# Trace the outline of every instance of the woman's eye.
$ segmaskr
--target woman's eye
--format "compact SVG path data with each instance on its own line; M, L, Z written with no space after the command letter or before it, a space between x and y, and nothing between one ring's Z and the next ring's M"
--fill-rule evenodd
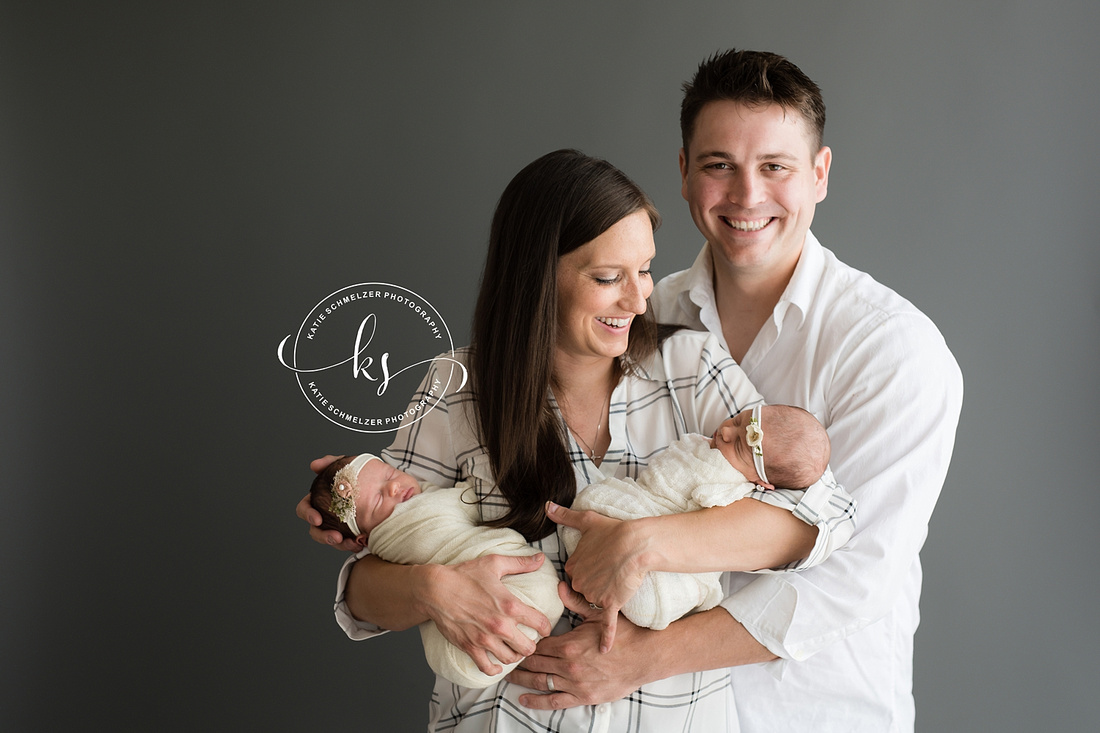
M617 276L613 278L603 278L597 277L593 278L600 284L603 285L612 285L618 282L619 278Z

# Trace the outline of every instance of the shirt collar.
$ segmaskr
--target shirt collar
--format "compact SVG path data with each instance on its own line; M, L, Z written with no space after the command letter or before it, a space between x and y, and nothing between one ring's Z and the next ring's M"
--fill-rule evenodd
M795 328L801 325L808 311L825 265L823 248L812 232L808 230L800 257L792 276L773 312L773 317L777 326L781 327L788 311L793 307L798 318ZM698 319L715 334L721 334L720 322L717 311L713 283L713 265L709 243L705 243L687 274L686 287L680 294L680 306L684 312ZM712 324L718 326L716 331Z
M777 326L782 324L788 311L793 307L798 317L795 327L800 326L809 310L824 268L825 261L822 247L811 231L807 231L805 242L794 272L777 305L774 314Z
M687 272L686 286L679 295L679 304L683 311L693 317L699 318L701 311L706 309L715 310L715 302L713 286L713 266L709 243L705 242L694 262Z

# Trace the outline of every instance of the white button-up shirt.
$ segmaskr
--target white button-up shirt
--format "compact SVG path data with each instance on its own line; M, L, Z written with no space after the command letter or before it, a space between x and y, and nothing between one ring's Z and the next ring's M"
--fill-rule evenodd
M760 402L759 394L713 335L685 330L668 338L653 359L622 379L613 391L608 421L612 441L600 467L595 466L570 436L570 453L580 490L605 477L636 478L652 457L687 433L711 434L724 419ZM707 733L738 732L728 669L685 674L648 684L621 700L605 704L550 711L529 710L518 704L518 697L531 691L504 681L483 690L463 688L438 677L432 696L429 731L517 733L524 732L609 731L615 733L663 733L667 731ZM469 386L449 396L422 419L397 433L394 443L383 454L385 460L429 484L449 487L462 480L471 483L479 495L484 516L498 516L505 510L495 486L487 454L476 439L476 419ZM757 491L752 497L786 508L820 529L811 558L819 559L851 534L852 498L829 477L805 492ZM338 623L352 639L365 639L380 633L378 628L356 621L346 609L343 593L350 565L367 551L349 559L339 577L335 608ZM564 577L565 556L557 533L533 543ZM554 630L564 634L577 619L565 617ZM444 370L441 382L447 382L445 361L432 368ZM434 372L429 372L421 391L433 382Z
M798 265L771 318L762 327L740 365L768 403L799 405L816 415L826 427L832 442L831 469L859 504L859 523L850 542L819 566L796 574L759 576L730 574L730 597L722 604L759 641L784 661L732 668L739 721L744 732L884 733L913 730L912 643L918 620L921 568L918 555L948 468L962 401L962 374L935 325L914 306L866 274L844 265L809 232ZM650 300L658 321L707 329L725 344L715 302L710 252L706 244L692 267L661 280Z

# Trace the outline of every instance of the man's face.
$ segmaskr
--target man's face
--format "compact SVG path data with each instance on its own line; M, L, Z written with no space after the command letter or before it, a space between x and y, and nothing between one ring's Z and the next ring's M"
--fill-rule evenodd
M775 104L755 108L731 100L706 103L696 120L689 148L680 152L683 197L688 203L694 221L712 247L717 267L724 263L739 273L768 276L782 273L789 277L797 262L817 204L826 197L831 152L826 146L814 152L809 132L801 115Z

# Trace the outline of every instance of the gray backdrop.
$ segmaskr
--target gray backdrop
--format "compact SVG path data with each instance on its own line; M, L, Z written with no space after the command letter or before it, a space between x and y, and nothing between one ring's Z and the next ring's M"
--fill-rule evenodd
M829 196L813 226L824 244L912 300L938 323L966 375L966 399L952 468L923 553L926 575L915 672L919 732L1077 730L1095 727L1097 498L1094 446L1100 434L1094 378L1100 340L1096 203L1100 6L1093 2L562 2L493 2L323 3L3 3L0 7L0 275L4 498L0 728L43 731L67 725L169 730L354 727L375 732L421 729L430 685L415 632L357 645L343 638L329 608L340 554L310 542L292 510L309 482L308 460L320 454L380 449L386 440L339 429L313 413L275 357L275 346L325 293L364 279L401 283L430 299L465 343L493 204L512 173L543 152L569 145L614 161L651 193L665 216L655 270L662 275L688 266L701 242L680 197L677 167L679 86L705 54L732 46L777 50L801 65L824 88L834 160Z

